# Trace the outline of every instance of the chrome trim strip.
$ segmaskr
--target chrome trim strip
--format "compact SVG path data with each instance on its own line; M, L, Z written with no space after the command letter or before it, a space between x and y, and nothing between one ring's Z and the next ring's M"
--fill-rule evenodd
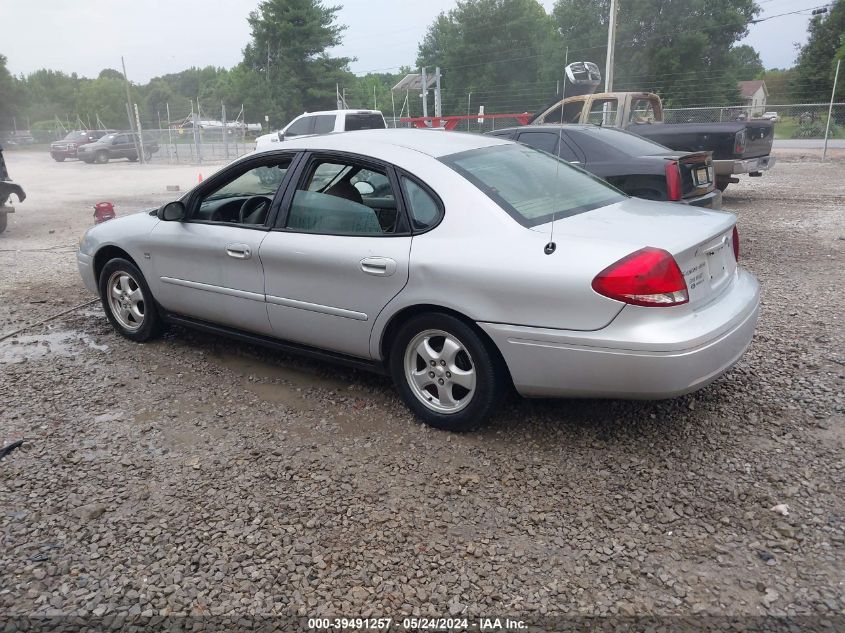
M271 304L294 308L362 321L368 321L368 316L364 313L358 312L335 307L322 305L318 304L267 295L265 300Z
M219 286L175 278L161 276L160 280L165 283L200 290L256 301L264 302L266 297L262 294Z

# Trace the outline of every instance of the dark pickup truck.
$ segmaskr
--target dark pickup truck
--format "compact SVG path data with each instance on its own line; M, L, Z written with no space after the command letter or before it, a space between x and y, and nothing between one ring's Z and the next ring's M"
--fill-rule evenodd
M23 202L26 198L26 194L21 186L11 181L5 163L2 146L0 146L0 233L4 232L7 226L7 214L16 212L14 207L6 204L13 194L17 197L19 202Z
M125 158L132 162L138 161L140 144L137 134L129 132L109 133L96 141L78 148L78 158L86 163L106 163L110 160ZM159 150L158 142L144 136L143 143L144 161L149 161L154 153Z
M731 182L738 182L736 174L759 176L775 164L775 158L770 155L774 133L773 122L766 120L758 120L717 123L664 123L662 103L658 95L644 92L615 92L611 93L583 94L558 101L536 115L530 125L570 123L593 124L624 129L677 151L694 152L707 151L712 152L717 188L724 191Z

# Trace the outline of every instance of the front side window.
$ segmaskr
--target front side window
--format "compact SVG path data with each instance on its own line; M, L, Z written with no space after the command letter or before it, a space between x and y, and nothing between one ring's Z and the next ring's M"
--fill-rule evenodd
M657 117L656 117L652 100L643 98L633 100L629 116L629 122L640 124L654 123Z
M566 161L522 145L490 146L448 156L440 159L478 187L516 220L525 226L534 226L556 219L568 217L623 200L624 196L602 181L570 166Z
M401 219L390 179L385 171L346 160L317 159L311 164L295 193L288 216L286 227L297 232L360 235L386 235L406 231L405 223Z
M319 115L314 117L314 128L313 132L316 134L326 134L334 131L336 119L336 115Z
M296 136L311 133L312 125L314 117L302 117L291 124L285 132L285 136Z
M216 222L256 226L264 224L277 191L282 182L291 162L290 157L276 158L271 162L254 167L232 178L212 191L205 193L199 202L191 220L205 222Z

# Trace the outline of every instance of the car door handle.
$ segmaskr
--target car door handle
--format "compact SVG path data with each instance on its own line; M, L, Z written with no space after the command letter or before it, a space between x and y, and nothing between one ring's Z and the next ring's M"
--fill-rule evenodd
M226 254L231 257L238 259L250 259L251 255L251 249L245 244L237 244L233 243L226 246Z
M368 274L380 276L390 276L395 273L397 266L395 260L384 257L368 257L360 261L362 271Z

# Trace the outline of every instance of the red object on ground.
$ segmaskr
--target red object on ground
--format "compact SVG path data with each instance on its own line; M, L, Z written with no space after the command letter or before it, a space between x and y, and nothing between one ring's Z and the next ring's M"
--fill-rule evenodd
M111 202L99 202L94 207L94 211L95 223L98 224L116 217L114 206Z
M503 118L516 119L519 125L527 125L533 115L527 112L517 114L482 114L446 116L436 117L432 116L426 117L406 117L399 119L400 123L410 123L419 128L438 128L442 127L446 130L454 130L461 121L476 119L501 119Z

